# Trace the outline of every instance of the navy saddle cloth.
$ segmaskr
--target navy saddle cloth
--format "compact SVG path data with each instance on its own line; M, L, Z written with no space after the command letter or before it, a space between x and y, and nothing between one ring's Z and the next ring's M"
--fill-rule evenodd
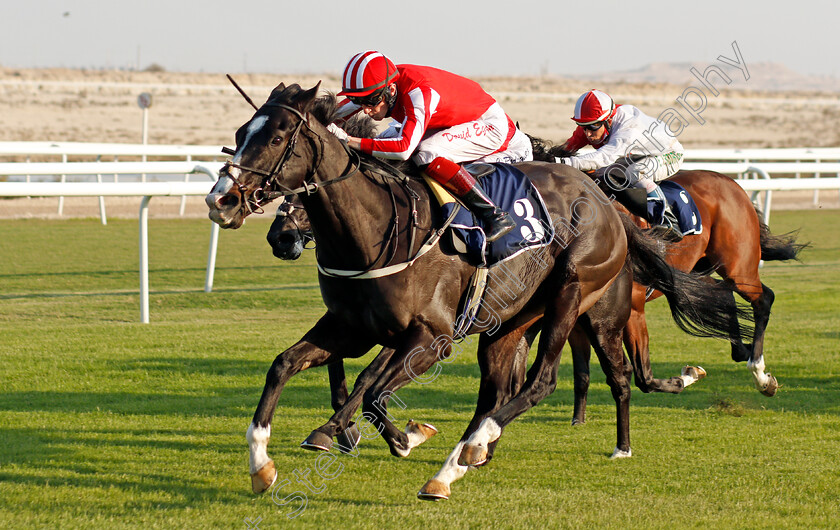
M702 233L702 222L699 211L693 199L683 187L675 182L667 180L658 182L673 212L677 217L682 235L694 234L698 234Z
M488 245L481 223L465 208L460 208L450 227L465 244L468 258L472 263L487 267L511 258L527 249L544 246L550 243L554 236L553 224L547 209L540 194L523 172L508 164L494 163L495 171L479 179L481 186L498 207L508 212L518 225L509 233ZM444 218L448 217L458 203L447 203L442 206Z

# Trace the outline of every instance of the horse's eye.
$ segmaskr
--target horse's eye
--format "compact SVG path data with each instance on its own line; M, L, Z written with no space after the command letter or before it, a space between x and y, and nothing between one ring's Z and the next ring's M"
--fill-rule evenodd
M282 142L282 138L278 137L274 137L271 142L271 145L276 146L281 144Z

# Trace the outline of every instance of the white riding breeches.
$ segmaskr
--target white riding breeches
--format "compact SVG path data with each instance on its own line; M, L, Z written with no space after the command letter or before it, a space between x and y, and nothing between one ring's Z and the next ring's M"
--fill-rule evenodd
M596 170L595 176L600 178L605 176L610 180L622 187L634 187L643 188L649 193L656 189L659 181L666 179L676 173L681 167L683 154L679 152L671 152L661 155L646 156L635 161L624 158L609 166ZM624 181L624 185L618 184Z
M445 129L433 131L422 139L411 159L417 166L424 166L439 156L456 163L471 162L505 162L510 163L534 160L530 139L520 129L515 129L513 136L505 149L500 150L508 136L512 124L499 104L495 103L477 120L461 124Z

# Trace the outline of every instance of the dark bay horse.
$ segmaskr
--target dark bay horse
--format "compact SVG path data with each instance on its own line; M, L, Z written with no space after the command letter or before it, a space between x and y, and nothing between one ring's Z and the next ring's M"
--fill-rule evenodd
M331 438L348 427L351 411L361 397L366 420L384 437L394 455L405 456L431 434L416 424L403 433L390 422L384 407L393 393L451 353L457 306L475 268L458 256L445 253L436 243L435 214L428 190L416 181L396 181L372 159L361 160L325 128L330 118L316 114L318 85L308 90L280 84L250 121L237 130L235 153L206 199L213 220L225 228L240 228L246 217L279 196L298 196L309 217L318 246L319 280L327 312L299 342L277 356L267 375L265 387L247 435L253 491L265 491L277 477L267 452L272 416L287 379L301 370L360 356L379 343L384 349L359 376L346 403L324 427L313 432ZM468 333L480 333L479 360L483 372L499 377L483 379L479 394L502 395L494 386L507 385L512 397L488 401L480 399L473 421L450 459L463 471L482 462L506 425L553 391L561 349L575 323L580 323L595 348L616 401L618 424L617 456L629 455L629 366L621 348L621 331L629 315L630 289L634 277L665 292L680 326L702 335L726 336L735 313L720 300L732 293L724 287L709 287L699 279L669 268L633 224L609 205L609 200L578 171L558 165L533 162L516 165L538 187L555 223L556 236L549 246L525 252L509 262L506 276L489 276L488 286L502 297L496 307L483 304ZM521 387L510 389L512 351L530 325L543 319L537 357ZM394 274L378 275L382 270L396 270Z
M796 243L793 234L773 235L743 190L733 179L712 171L681 171L670 179L682 185L692 196L699 209L704 228L703 234L687 236L682 240L669 246L667 259L671 265L683 271L716 272L751 304L755 322L752 344L744 344L738 328L733 325L731 339L733 360L740 362L746 361L757 388L764 395L773 396L778 386L775 376L764 372L763 340L774 296L773 291L761 282L759 276L759 260L768 261L798 259L798 254L806 245ZM649 340L644 309L647 302L662 296L658 291L648 294L646 288L637 283L633 288L632 312L624 333L624 344L634 368L636 385L644 392L663 392L678 393L706 373L700 367L686 367L681 375L665 379L654 378L650 365ZM576 395L573 423L584 423L588 383L590 348L586 337L573 332L569 340L575 365ZM269 231L268 239L276 256L295 260L299 254L291 255L285 247L302 244L309 223L304 211L299 210L290 220L299 224L287 226L278 219ZM640 227L649 227L648 223L640 217L631 216ZM540 326L535 326L533 332L526 335L529 345ZM613 202L619 210L627 212L618 202ZM535 153L546 152L536 145Z

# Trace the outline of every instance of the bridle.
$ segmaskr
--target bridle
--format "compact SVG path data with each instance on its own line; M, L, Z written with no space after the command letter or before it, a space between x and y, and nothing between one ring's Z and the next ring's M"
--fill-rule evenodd
M303 209L303 206L299 203L294 203L290 201L286 201L280 205L276 213L276 217L285 218L290 219L295 228L304 249L314 249L315 240L311 230L304 230L297 219L292 213L297 209ZM307 246L310 242L314 245L308 248Z
M228 160L220 171L220 178L224 176L231 179L235 184L242 197L242 209L246 210L246 215L253 213L264 213L263 206L271 201L280 197L294 196L300 193L308 195L316 193L320 188L337 183L350 177L357 173L361 164L358 154L342 143L351 160L349 170L337 178L318 183L310 181L317 173L323 161L325 149L323 138L311 128L305 115L298 110L288 105L277 103L265 103L262 107L277 107L289 111L298 118L298 122L287 143L284 151L270 171L247 166ZM317 162L304 178L302 186L294 189L287 187L279 181L286 163L294 156L299 156L295 151L298 139L304 126L313 135L317 138L320 145L317 155ZM263 177L261 184L252 192L228 171L231 166ZM235 151L223 147L223 153L234 155Z

